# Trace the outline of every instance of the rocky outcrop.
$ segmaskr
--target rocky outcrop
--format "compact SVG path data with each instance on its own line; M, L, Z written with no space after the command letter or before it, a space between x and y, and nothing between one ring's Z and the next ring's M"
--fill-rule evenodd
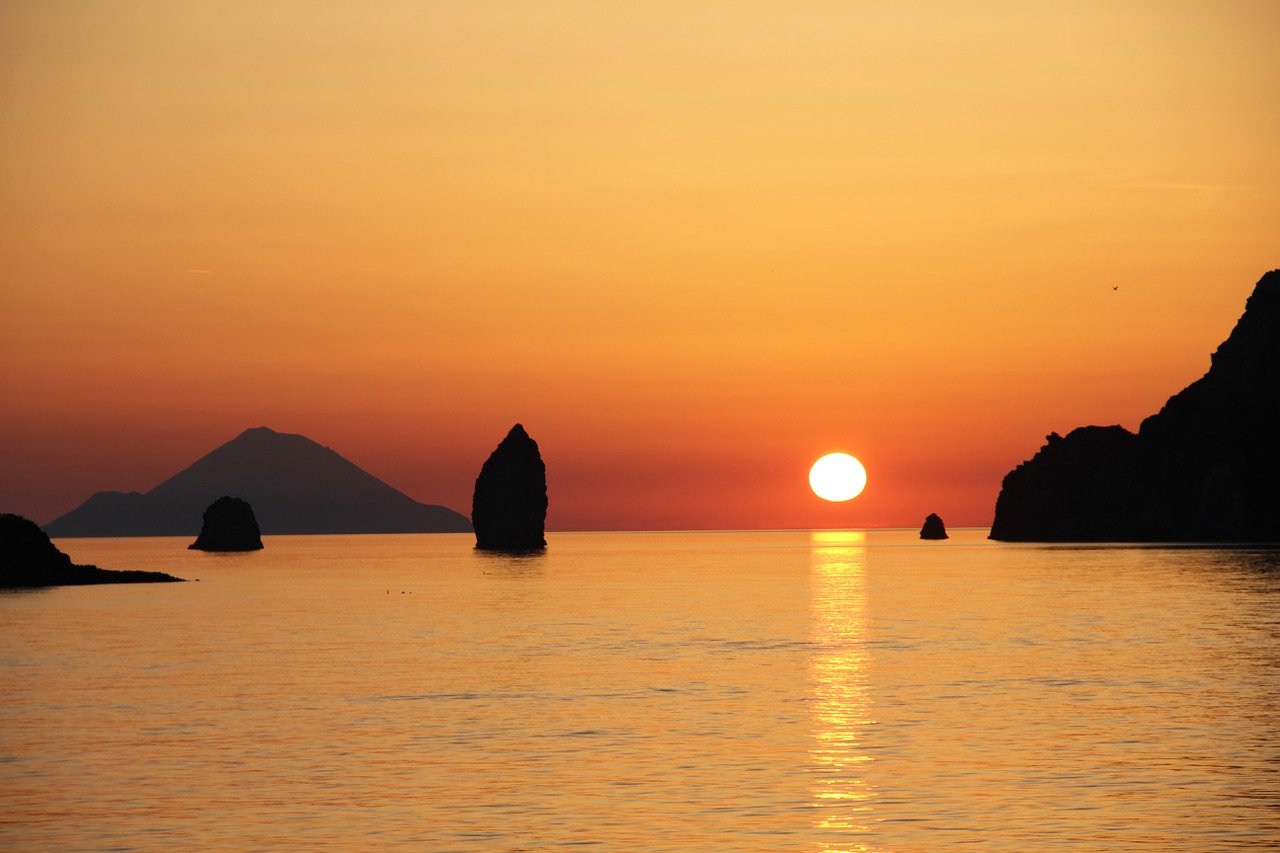
M949 538L942 519L936 513L931 513L926 518L920 531L919 538L923 540L944 540Z
M263 549L259 527L250 504L239 498L222 495L204 511L201 531L195 542L190 545L188 549L219 552L237 552Z
M0 588L37 587L118 583L176 582L183 579L159 572L106 570L90 565L72 564L70 557L58 550L39 526L24 517L13 514L0 514Z
M997 503L990 538L1011 541L1280 542L1280 350L1280 269L1260 279L1232 333L1212 356L1210 370L1201 378L1168 400L1160 412L1145 419L1136 435L1119 426L1077 428L1063 437L1053 433L1034 457L1005 476Z
M483 550L524 551L545 548L545 521L548 504L545 467L537 445L518 422L484 463L475 483L472 508L472 523L476 536L476 547Z
M103 536L196 536L202 511L220 495L236 495L251 503L263 534L310 534L468 532L472 529L464 515L440 505L422 504L368 473L334 451L302 435L281 433L262 426L245 431L146 493L100 492L67 514L43 526L54 537Z

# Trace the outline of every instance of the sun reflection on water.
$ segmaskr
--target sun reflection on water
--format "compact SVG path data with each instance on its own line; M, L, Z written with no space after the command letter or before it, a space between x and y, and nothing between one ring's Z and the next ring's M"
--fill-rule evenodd
M865 554L865 533L860 531L816 531L811 534L812 615L810 640L816 650L810 664L814 715L814 746L810 749L813 776L812 805L816 812L816 828L831 840L821 848L822 853L848 853L873 850L860 835L867 834L875 791L865 778L866 765L871 759L863 750L863 729L869 724L867 688Z

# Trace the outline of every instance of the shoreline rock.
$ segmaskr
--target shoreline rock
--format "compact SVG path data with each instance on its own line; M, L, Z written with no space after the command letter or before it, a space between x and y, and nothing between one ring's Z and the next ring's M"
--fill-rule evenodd
M56 548L45 533L32 521L17 514L0 514L0 588L38 588L55 586L130 583L181 582L185 579L159 572L131 570L109 570L90 565L72 564L70 557Z

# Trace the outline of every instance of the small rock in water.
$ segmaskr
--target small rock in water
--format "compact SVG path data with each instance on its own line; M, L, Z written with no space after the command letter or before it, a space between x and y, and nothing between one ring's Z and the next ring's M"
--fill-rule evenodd
M931 513L926 518L920 532L920 538L927 540L944 540L949 538L942 519L935 513Z
M1235 327L1211 357L1208 372L1166 400L1162 409L1142 421L1136 434L1121 425L1082 425L1063 436L1054 432L1031 458L1005 474L997 500L989 538L1001 541L1085 542L1191 542L1280 543L1280 409L1280 271L1269 270L1255 286Z
M259 550L263 548L259 527L250 504L242 499L223 495L213 502L204 512L202 528L197 540L190 545L188 549L219 552L229 552Z
M472 522L476 536L476 547L485 550L510 551L528 551L546 548L545 521L548 504L545 466L536 443L527 433L521 424L517 423L484 463L476 481L473 495Z

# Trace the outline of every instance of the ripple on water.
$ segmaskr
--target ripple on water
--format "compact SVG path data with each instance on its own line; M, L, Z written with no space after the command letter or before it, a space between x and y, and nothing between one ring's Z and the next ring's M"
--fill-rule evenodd
M401 847L447 851L598 849L647 851L934 851L964 844L988 851L1261 850L1280 839L1280 577L1270 556L1219 550L1005 547L953 530L958 547L918 548L905 533L865 534L623 534L566 536L535 562L514 569L433 537L290 537L253 558L202 569L199 590L82 588L0 599L0 848L11 849L232 849ZM112 541L111 563L164 568L164 541Z

